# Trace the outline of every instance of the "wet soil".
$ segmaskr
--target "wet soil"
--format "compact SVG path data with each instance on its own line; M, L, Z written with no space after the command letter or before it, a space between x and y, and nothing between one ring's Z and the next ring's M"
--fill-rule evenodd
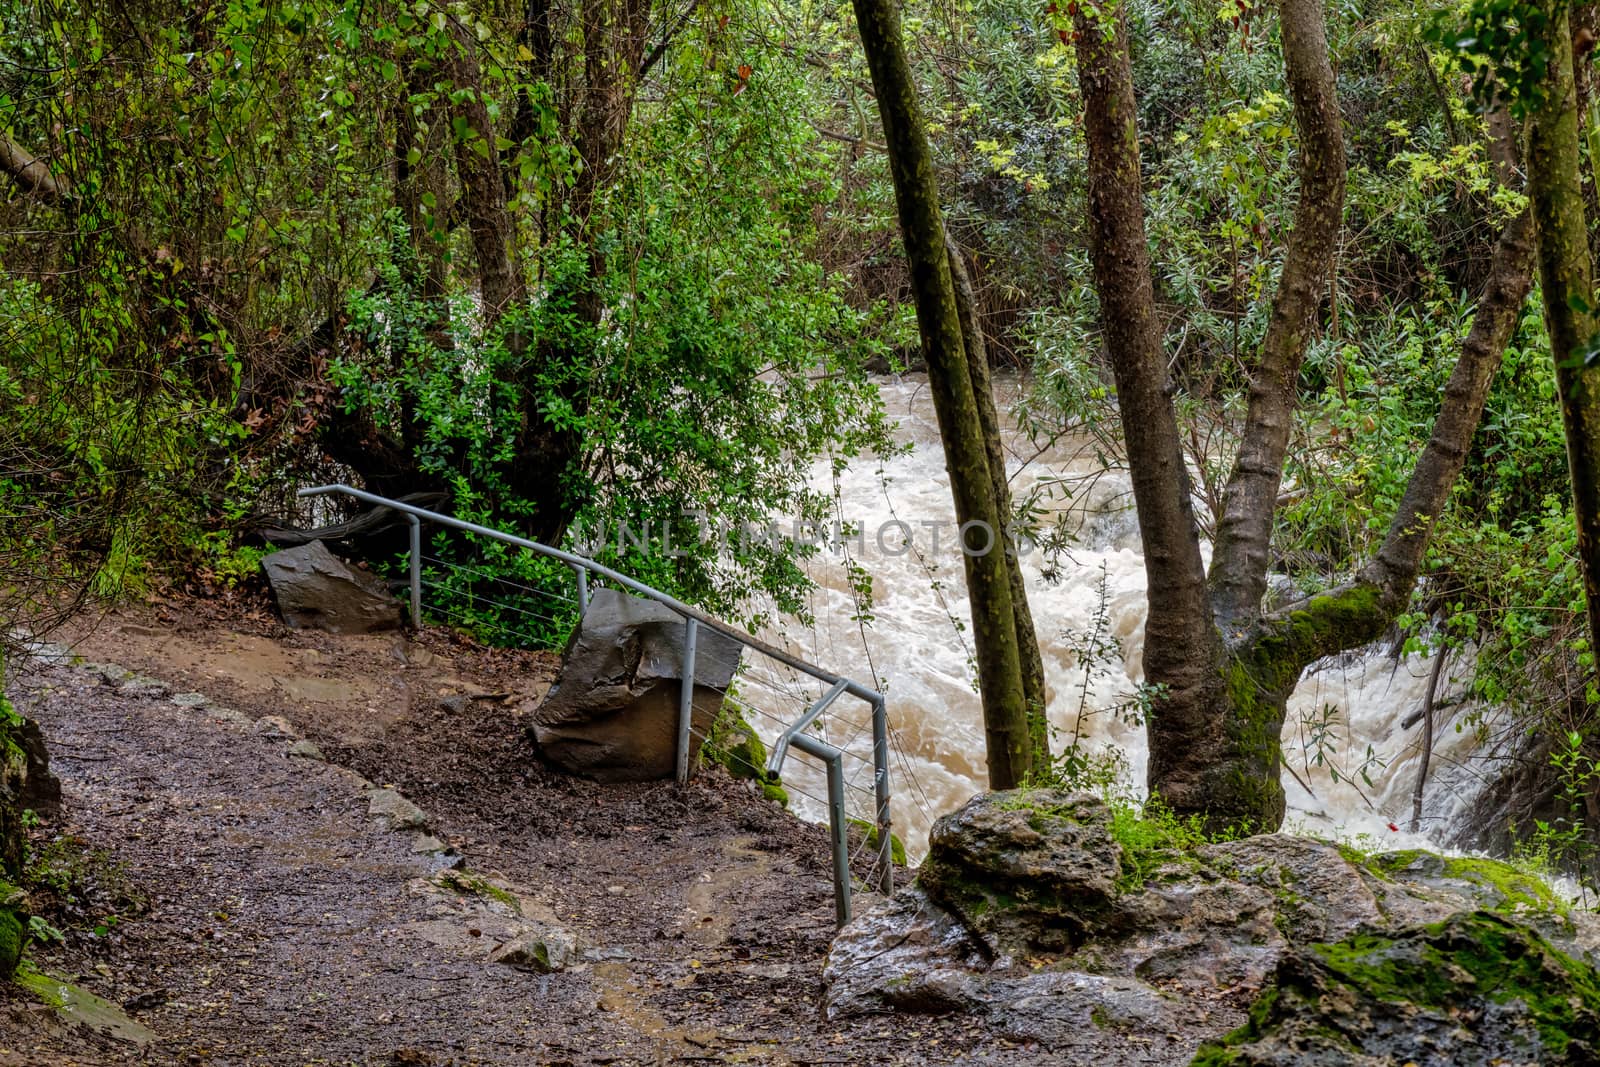
M550 656L481 648L443 631L355 638L284 630L258 602L177 600L110 614L65 635L80 662L33 665L12 681L18 707L42 722L66 796L63 816L36 831L39 842L64 838L100 863L128 908L113 931L35 950L39 965L133 1011L158 1037L140 1047L64 1026L14 992L0 994L0 1064L358 1064L1049 1063L1048 1052L989 1031L980 1018L924 1016L826 1022L818 1010L819 976L834 922L825 836L714 769L689 784L603 785L561 775L540 766L523 726L555 670ZM453 864L494 880L533 911L570 929L587 952L566 971L539 975L488 961L491 922L439 888L440 870ZM367 810L372 783L397 789L427 812L428 828L460 855L417 852L417 831L396 832ZM122 681L92 663L120 664L162 684ZM326 763L289 754L297 734L316 744Z

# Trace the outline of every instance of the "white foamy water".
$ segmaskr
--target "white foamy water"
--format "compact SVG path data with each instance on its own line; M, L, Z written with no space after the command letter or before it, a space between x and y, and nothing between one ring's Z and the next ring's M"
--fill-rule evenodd
M825 550L808 565L817 586L810 605L814 626L787 619L763 634L817 664L879 687L886 695L896 751L893 764L894 822L914 858L922 853L932 821L986 788L981 714L964 626L969 619L947 473L925 381L910 378L882 382L885 402L911 452L887 461L860 459L837 479L838 518L863 528L866 544L849 544L849 556L872 577L871 622L859 622L844 554ZM1042 482L1070 479L1080 486L1074 506L1062 509L1078 540L1047 581L1042 552L1023 557L1030 599L1042 649L1057 751L1077 733L1091 750L1121 752L1125 785L1142 795L1147 764L1144 730L1115 713L1141 682L1146 579L1125 473L1103 472L1093 456L1066 446L1036 457L1025 438L1013 432L1008 443L1013 491L1020 498ZM1478 785L1470 760L1477 736L1446 725L1437 730L1421 835L1407 834L1422 726L1401 723L1421 706L1431 664L1426 656L1395 657L1375 648L1320 663L1310 668L1290 703L1284 738L1290 827L1346 837L1368 836L1384 848L1431 844L1468 807ZM844 697L820 728L824 737L847 748L851 807L862 818L871 814L870 732L860 705ZM757 670L745 688L750 704L791 715L821 688L811 680ZM820 763L793 751L782 773L798 812L825 820L826 780ZM811 471L814 486L833 493L836 483L828 462ZM780 728L776 719L750 716L770 744ZM999 385L1002 411L1017 387ZM1320 743L1312 724L1327 721ZM901 552L908 527L913 550Z

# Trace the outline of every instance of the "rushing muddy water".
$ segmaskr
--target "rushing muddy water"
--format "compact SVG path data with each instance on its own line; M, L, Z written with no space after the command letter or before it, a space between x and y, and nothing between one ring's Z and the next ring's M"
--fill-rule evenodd
M856 462L837 479L838 519L861 528L844 552L824 550L808 564L817 585L811 604L814 627L790 620L766 634L820 665L867 681L875 678L887 697L896 751L893 767L894 820L914 858L923 850L931 821L985 787L983 731L963 623L968 617L947 476L926 383L919 377L882 383L884 398L912 451L883 463L871 458ZM1041 641L1058 749L1077 735L1093 751L1119 753L1122 783L1143 793L1147 753L1143 728L1116 710L1131 700L1142 677L1145 576L1126 474L1104 471L1084 449L1065 447L1038 456L1021 434L1010 432L1013 491L1020 496L1045 479L1079 486L1073 506L1061 505L1077 540L1047 580L1043 553L1024 555L1031 603ZM1401 727L1421 705L1430 670L1427 656L1396 657L1386 648L1373 648L1313 665L1291 701L1284 736L1290 826L1347 837L1370 836L1388 847L1439 841L1470 806L1479 777L1472 760L1477 735L1445 723L1438 729L1419 836L1408 834L1422 726ZM870 735L857 708L844 699L823 726L825 736L858 756L848 761L851 806L863 817L870 812ZM794 752L783 770L797 808L807 817L824 818L825 779L818 763ZM849 560L871 577L871 610L862 613L850 579ZM799 679L768 674L766 679L793 694L792 702L818 691ZM830 464L820 462L811 474L817 488L835 491ZM751 703L772 707L773 695L751 685ZM774 720L753 716L769 743L778 731ZM1017 387L1000 384L1002 409Z

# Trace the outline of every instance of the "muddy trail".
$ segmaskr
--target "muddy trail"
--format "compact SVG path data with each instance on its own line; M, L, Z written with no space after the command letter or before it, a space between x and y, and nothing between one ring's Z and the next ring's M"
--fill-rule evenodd
M63 814L34 830L35 846L84 871L115 926L90 918L32 953L38 966L130 1011L137 1028L118 1035L74 1024L12 992L0 994L0 1064L672 1064L1040 1063L1040 1051L961 1015L826 1022L818 1010L819 978L833 923L826 836L715 770L689 784L599 785L543 769L524 735L524 723L554 673L550 657L477 647L441 631L360 638L287 631L258 607L188 600L112 614L62 637L70 653L42 657L13 679L13 699L42 723L65 796ZM553 974L503 961L529 930L571 935L571 962Z

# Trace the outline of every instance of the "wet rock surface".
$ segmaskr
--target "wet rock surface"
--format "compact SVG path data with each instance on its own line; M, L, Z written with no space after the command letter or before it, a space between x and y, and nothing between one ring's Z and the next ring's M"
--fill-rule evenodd
M1383 933L1404 941L1425 924L1454 923L1450 937L1463 938L1460 915L1486 908L1508 916L1516 935L1570 954L1578 967L1589 967L1598 941L1594 916L1567 909L1542 884L1501 863L1406 852L1363 857L1328 843L1278 833L1200 847L1192 851L1130 856L1112 835L1110 811L1094 797L1043 790L982 795L935 826L929 858L914 885L867 909L836 938L825 969L825 1012L834 1019L883 1013L967 1012L1017 1036L1064 1050L1088 1048L1108 1034L1127 1034L1140 1063L1188 1063L1204 1041L1217 1039L1244 1022L1252 1001L1285 975L1307 975L1310 946ZM1506 1063L1566 1061L1509 1058ZM1471 1016L1456 1021L1470 1035Z
M663 605L608 589L595 591L580 626L563 653L559 677L535 715L532 732L543 756L560 769L604 781L646 781L672 777L676 770L679 705L684 659L685 621ZM700 741L710 730L740 660L741 645L726 636L702 626L697 633L690 759L697 758Z
M1379 1067L1412 1063L1423 1067L1470 1067L1519 1064L1600 1064L1600 977L1590 965L1572 959L1529 928L1491 911L1457 913L1441 922L1292 950L1279 963L1270 989L1252 1011L1249 1024L1223 1041L1201 1049L1195 1064L1276 1067Z
M1037 789L1014 804L1004 797L989 803L973 803L939 820L932 829L928 856L919 873L919 883L931 899L954 914L976 935L990 957L1019 957L1038 952L1062 952L1076 947L1086 936L1092 917L1112 903L1119 871L1118 848L1105 828L1110 814L1098 798Z
M294 629L317 629L340 634L361 634L397 629L402 625L402 609L398 600L390 594L382 581L355 569L333 555L319 540L265 556L262 564L284 623Z

